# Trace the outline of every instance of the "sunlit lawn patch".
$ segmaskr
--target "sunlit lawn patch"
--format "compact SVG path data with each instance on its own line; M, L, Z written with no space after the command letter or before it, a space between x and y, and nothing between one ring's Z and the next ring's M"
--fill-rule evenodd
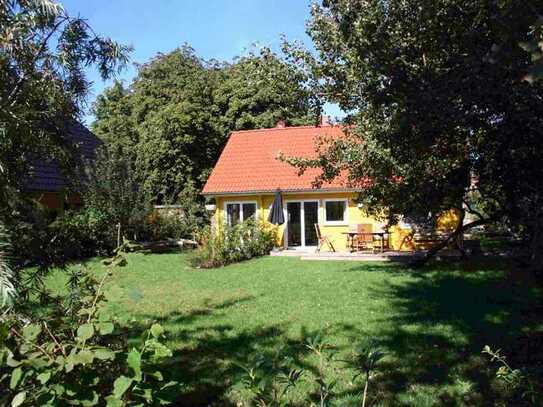
M539 329L535 305L540 299L539 293L529 285L509 281L499 267L476 265L465 271L459 266L436 266L423 272L417 272L393 263L314 262L282 257L268 257L210 270L196 270L188 267L187 254L171 253L156 255L131 254L127 268L119 269L108 285L109 306L119 318L132 319L144 324L159 320L167 329L171 344L177 351L171 366L186 385L185 405L205 405L213 400L221 400L220 405L239 396L241 371L235 363L246 363L258 352L268 353L281 346L309 376L314 370L315 360L301 345L304 337L321 331L332 346L335 356L328 373L339 381L336 390L343 406L358 399L361 382L351 383L353 371L343 362L358 341L373 338L386 353L370 394L387 405L478 404L495 396L491 383L493 371L480 353L485 343L505 350L513 363L528 363L542 355L528 355L516 344L520 336L526 342ZM291 391L294 401L310 389L303 385ZM62 276L59 272L51 284L61 287ZM87 266L98 271L101 263L92 260Z

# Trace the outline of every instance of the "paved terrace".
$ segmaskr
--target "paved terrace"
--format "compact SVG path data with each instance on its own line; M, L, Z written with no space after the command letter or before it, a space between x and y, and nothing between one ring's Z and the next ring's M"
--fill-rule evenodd
M283 250L271 251L270 256L289 256L298 257L303 260L328 260L351 261L380 261L409 262L415 258L423 256L426 253L423 251L412 252L402 251L388 251L381 253L357 252L342 251L332 252L325 251L317 252L313 249L299 250L301 249L287 249ZM455 258L460 256L457 252L449 251L440 253L438 257Z

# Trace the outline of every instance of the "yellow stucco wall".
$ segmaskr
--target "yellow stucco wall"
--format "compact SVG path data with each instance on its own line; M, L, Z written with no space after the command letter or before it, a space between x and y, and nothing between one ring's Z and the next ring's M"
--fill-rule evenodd
M337 193L326 193L320 192L300 194L283 193L283 202L285 206L288 201L312 200L319 202L319 223L322 234L327 236L332 242L336 249L341 251L347 249L346 245L347 241L346 237L343 233L349 231L349 225L353 226L361 223L373 225L373 231L381 231L384 224L378 220L367 215L363 209L358 207L356 201L356 193L349 192ZM230 202L257 202L257 218L266 223L274 198L273 194L264 195L241 195L216 197L216 224L218 228L225 224L225 203ZM347 219L344 225L330 225L325 223L324 202L331 199L348 199ZM397 225L390 228L389 242L391 249L406 251L417 249L412 242L404 240L411 232L411 228ZM445 231L453 229L458 221L459 217L455 211L451 210L444 213L438 220L438 230ZM278 246L284 246L284 239L285 225L276 226L278 238Z
M349 225L354 225L362 223L367 224L373 224L373 231L381 231L384 224L373 218L368 216L363 209L359 208L355 202L356 194L347 192L343 193L315 193L295 194L283 193L283 199L284 205L289 201L311 200L318 201L319 205L318 217L322 234L327 236L330 239L337 250L346 250L347 237L343 233L349 231ZM245 195L216 197L216 214L217 226L219 227L225 223L225 202L248 202L252 201L257 203L257 216L259 220L266 221L268 217L270 208L274 199L274 194L268 195ZM330 225L325 223L324 202L331 199L348 199L348 204L347 219L345 224L337 225ZM398 249L404 236L407 232L397 228L391 235L390 240L394 249ZM285 228L283 224L277 227L279 241L278 245L283 247ZM404 247L405 251L410 247Z

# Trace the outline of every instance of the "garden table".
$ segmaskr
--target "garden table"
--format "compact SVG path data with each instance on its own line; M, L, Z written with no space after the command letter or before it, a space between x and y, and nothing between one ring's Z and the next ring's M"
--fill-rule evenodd
M347 239L347 246L351 252L355 252L355 238L359 237L363 237L370 236L373 238L377 237L380 242L380 252L383 253L385 246L385 236L390 234L387 232L367 232L350 231L346 232L342 232L342 234L346 235ZM388 235L387 238L388 240Z

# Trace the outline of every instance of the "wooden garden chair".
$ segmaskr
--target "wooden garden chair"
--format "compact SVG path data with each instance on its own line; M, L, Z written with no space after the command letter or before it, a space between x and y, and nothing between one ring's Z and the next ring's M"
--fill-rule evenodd
M373 229L371 224L357 224L357 233L355 245L356 249L360 251L363 250L369 250L374 251L374 238L372 234Z
M335 249L332 243L329 238L321 233L320 227L318 224L314 224L315 229L318 241L318 245L316 251L316 252L320 252L321 249L323 245L327 245L329 247L330 251L335 252Z

